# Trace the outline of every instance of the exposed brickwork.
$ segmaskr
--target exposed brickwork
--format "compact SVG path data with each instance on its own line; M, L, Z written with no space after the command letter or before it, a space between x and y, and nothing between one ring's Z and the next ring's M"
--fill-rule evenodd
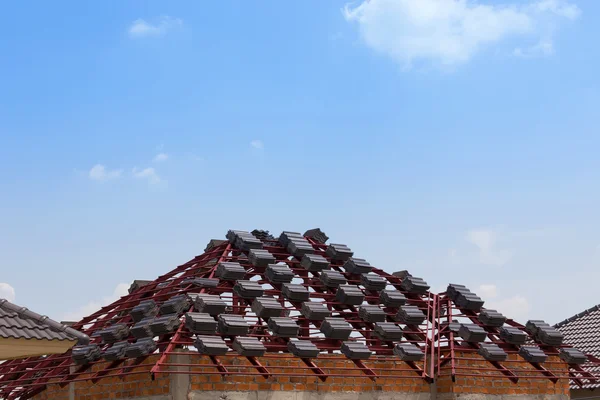
M548 379L534 379L520 378L518 383L513 383L507 378L498 377L499 372L489 363L476 353L465 353L457 352L455 363L457 370L457 376L455 382L451 381L449 374L450 368L443 368L441 375L437 380L437 393L471 393L495 395L532 395L569 394L569 381L565 378L568 373L567 365L557 357L551 357L544 363L544 367L552 372L557 376L563 377L557 383L553 383ZM524 362L518 355L512 354L502 365L511 370L520 377L535 374L538 378L541 374L529 364ZM480 376L460 376L459 373L468 374L476 374Z
M327 374L336 375L345 374L346 376L331 376L324 383L315 376L303 376L299 377L277 376L282 373L290 373L290 367L303 371L306 367L301 360L287 357L264 359L264 364L274 376L267 379L261 376L231 376L223 377L219 375L192 375L190 379L192 390L203 391L222 391L233 390L242 391L251 390L294 391L310 391L331 392L354 391L359 392L370 391L429 392L429 385L412 371L398 371L398 369L407 370L407 365L400 361L392 361L370 362L369 367L376 369L376 373L383 377L374 382L358 370L345 370L345 368L355 368L354 363L342 356L329 360L318 360L319 367ZM236 361L242 366L251 365L245 358L237 358ZM193 370L195 371L214 372L214 367L207 367ZM386 375L406 375L406 378L385 378ZM236 371L228 367L231 372L235 373Z
M267 379L259 375L236 375L251 365L245 357L227 357L227 364L237 365L240 367L228 366L231 375L224 377L215 373L215 367L207 365L210 360L194 358L192 362L198 366L193 368L189 377L189 391L225 392L230 391L289 391L330 392L371 392L430 393L432 387L413 372L407 370L407 365L398 360L382 361L369 361L369 365L381 376L375 383L359 371L344 368L355 368L354 364L343 356L329 356L325 359L320 359L318 365L328 374L346 374L339 377L333 376L322 382L315 376L307 376L293 377L276 375L283 373L289 373L291 368L301 370L306 368L301 360L283 356L271 357L260 360L274 375ZM437 392L442 396L456 394L517 395L569 395L569 386L567 378L562 378L555 384L546 379L532 379L522 378L515 384L505 378L498 377L498 371L482 358L475 353L457 353L456 366L458 372L479 374L473 377L457 376L453 383L449 375L443 375L450 370L445 367L437 381ZM116 377L104 378L95 385L88 381L74 383L74 388L49 385L46 391L38 395L35 399L69 400L69 390L74 390L74 399L94 400L120 398L125 399L130 398L165 395L171 393L171 376L167 373L158 374L153 382L150 378L149 372L136 375L127 375L122 380ZM529 371L534 371L533 367L526 363L515 361L521 359L516 355L511 355L508 360L502 364L520 376L527 376ZM556 356L545 362L546 368L563 377L567 375L567 367ZM153 357L142 364L147 365L155 362L157 358ZM92 377L94 370L81 377ZM391 375L404 377L386 377ZM469 371L462 368L468 367Z
M151 380L149 372L145 372L138 374L126 375L121 378L110 376L102 379L94 385L90 380L73 382L74 388L68 385L63 388L56 384L48 385L47 389L34 398L36 399L45 400L68 400L70 391L74 392L74 399L84 400L122 399L146 396L168 395L170 392L170 379L168 375L157 376L155 380ZM91 369L89 373L83 374L78 378L85 379L89 379L102 367L98 365ZM156 361L158 357L151 357L144 361L141 365L153 365ZM145 371L150 371L146 366Z

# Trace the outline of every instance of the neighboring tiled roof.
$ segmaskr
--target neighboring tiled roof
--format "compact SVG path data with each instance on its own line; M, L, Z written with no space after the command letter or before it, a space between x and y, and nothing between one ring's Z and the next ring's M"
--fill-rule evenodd
M77 341L80 343L89 343L89 338L87 335L51 319L14 304L4 299L0 299L0 338L30 339L45 340L60 340Z
M564 342L578 349L584 353L592 355L600 358L600 305L597 305L557 324L555 326L564 336ZM584 385L585 388L599 388L600 384Z
M555 325L558 330L562 332L565 338L565 342L577 348L585 353L600 357L600 304L589 309Z

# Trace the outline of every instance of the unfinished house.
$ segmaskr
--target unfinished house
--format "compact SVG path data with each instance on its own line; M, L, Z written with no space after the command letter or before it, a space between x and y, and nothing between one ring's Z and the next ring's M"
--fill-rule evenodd
M212 240L202 254L151 281L135 281L129 294L72 325L92 338L90 343L76 346L63 354L9 361L0 365L0 397L7 399L146 399L155 400L210 399L232 400L285 399L401 399L410 400L449 399L467 395L474 398L568 399L570 384L582 386L598 382L598 360L564 343L562 333L542 321L516 322L497 310L486 309L482 300L465 286L450 283L444 293L432 293L426 281L405 271L391 274L361 258L348 245L328 243L328 236L318 228L303 233L285 232L276 237L263 230L227 232L226 240Z

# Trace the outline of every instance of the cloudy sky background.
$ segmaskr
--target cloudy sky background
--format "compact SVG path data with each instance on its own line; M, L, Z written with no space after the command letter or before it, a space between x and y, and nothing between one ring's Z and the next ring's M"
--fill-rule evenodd
M436 291L451 283L465 283L487 300L487 305L524 322L529 316L557 322L600 302L596 289L600 271L598 122L600 61L596 41L600 2L580 0L513 0L491 1L427 0L313 1L295 3L272 1L259 7L249 2L185 2L133 1L110 5L73 2L1 5L7 18L0 28L0 50L6 62L0 63L0 237L0 296L58 319L77 319L124 294L132 279L152 279L200 253L210 238L223 238L228 229L303 230L319 226L336 242L346 243L361 257L390 272L405 269L426 279Z

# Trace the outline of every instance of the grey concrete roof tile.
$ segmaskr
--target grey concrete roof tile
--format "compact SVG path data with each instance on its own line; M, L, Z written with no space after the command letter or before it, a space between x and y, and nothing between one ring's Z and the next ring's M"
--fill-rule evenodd
M0 299L0 337L5 338L47 340L59 340L76 341L82 344L87 344L90 340L88 336L76 330L51 319L33 312L24 307L21 307L4 299Z

